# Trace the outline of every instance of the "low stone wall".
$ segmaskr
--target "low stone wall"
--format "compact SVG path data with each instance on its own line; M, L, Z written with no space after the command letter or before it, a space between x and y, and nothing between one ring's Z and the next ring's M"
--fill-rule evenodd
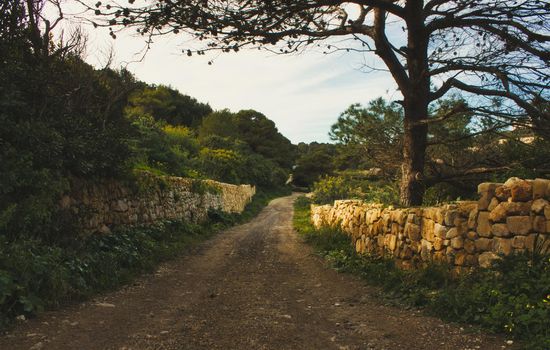
M335 200L334 205L312 206L311 218L316 229L325 226L339 227L349 235L358 253L386 254L396 258L403 267L410 267L423 262L446 262L457 267L488 266L501 255L533 249L535 241L550 244L550 180L543 179L529 180L511 178L503 184L499 183L483 183L477 188L481 198L477 201L465 201L434 207L394 209L355 200Z
M112 226L121 225L151 224L156 221L170 219L200 222L206 219L209 210L219 210L229 213L241 213L255 194L255 187L248 185L234 185L208 180L198 180L175 177L156 176L148 173L142 173L137 176L136 180L125 183L114 180L107 180L96 183L91 183L76 179L72 181L70 192L60 199L60 208L74 218L79 228L88 233L92 232L109 233Z

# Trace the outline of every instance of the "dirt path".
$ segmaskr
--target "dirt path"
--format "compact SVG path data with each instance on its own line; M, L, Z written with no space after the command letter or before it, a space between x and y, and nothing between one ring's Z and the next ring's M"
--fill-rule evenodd
M500 349L504 347L504 339L484 336L416 313L382 305L371 297L372 290L353 276L341 274L324 266L322 261L295 235L291 226L293 196L274 200L253 222L226 231L205 244L197 251L161 267L155 275L146 276L131 286L93 301L59 311L42 314L39 318L22 323L10 334L0 337L0 349L232 349Z

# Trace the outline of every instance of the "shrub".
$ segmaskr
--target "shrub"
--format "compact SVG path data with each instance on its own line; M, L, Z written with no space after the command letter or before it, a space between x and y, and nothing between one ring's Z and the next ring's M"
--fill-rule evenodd
M388 205L396 205L399 201L399 194L397 186L395 183L379 180L375 180L356 178L352 175L346 174L341 174L336 176L324 176L318 181L314 183L313 190L315 203L320 204L324 204L331 203L335 200L342 199L360 199L371 202L376 202Z

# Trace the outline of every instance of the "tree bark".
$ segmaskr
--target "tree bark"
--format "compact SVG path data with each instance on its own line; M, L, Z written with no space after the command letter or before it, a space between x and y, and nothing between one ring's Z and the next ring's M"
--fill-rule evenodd
M400 190L400 204L404 206L416 206L422 204L425 189L424 180L424 170L427 141L427 135L428 127L424 124L417 124L418 121L424 119L427 115L427 99L422 98L419 94L411 93L409 98L405 98L404 109L405 109L404 128L403 151L403 162L401 167L402 175Z
M428 127L426 123L421 123L428 118L428 109L430 94L430 87L429 68L427 64L428 37L424 23L423 10L423 1L407 1L405 9L406 13L406 21L408 29L407 46L407 63L409 82L406 89L402 91L404 98L404 129L402 175L400 194L400 201L402 206L416 206L422 204L425 189L424 180L424 170L427 142Z

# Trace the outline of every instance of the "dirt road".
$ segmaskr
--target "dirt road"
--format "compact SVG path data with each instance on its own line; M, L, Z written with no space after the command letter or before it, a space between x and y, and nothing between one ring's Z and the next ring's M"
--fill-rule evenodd
M58 311L45 313L38 318L21 323L10 334L0 337L0 349L232 349L501 349L506 345L502 338L480 335L474 331L446 324L436 319L423 316L416 312L383 305L372 296L373 291L361 281L352 276L338 273L326 267L308 246L304 245L292 230L291 221L293 196L274 200L254 221L219 234L195 251L161 267L156 274L144 277L131 286L89 302Z

